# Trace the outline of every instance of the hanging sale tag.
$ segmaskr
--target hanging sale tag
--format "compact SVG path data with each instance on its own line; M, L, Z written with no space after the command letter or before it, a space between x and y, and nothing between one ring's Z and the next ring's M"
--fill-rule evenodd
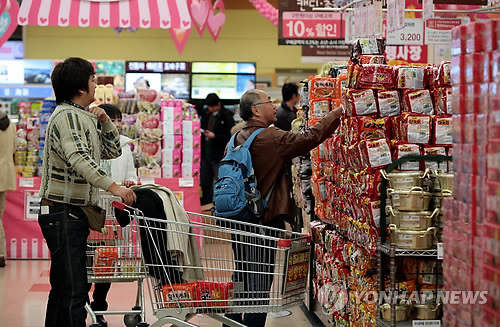
M395 19L397 7L396 9L396 0L387 0L387 32L394 32L396 29L396 23Z
M404 28L405 28L405 14L406 4L405 0L397 0L397 4L396 19L395 17L396 23L396 30L400 30Z
M426 21L429 19L430 19L433 17L433 13L434 7L433 0L424 0L422 1L423 7L422 12L423 20Z
M374 36L382 36L383 32L383 21L382 6L382 2L377 0L374 4L373 9L374 22L373 23L373 31Z

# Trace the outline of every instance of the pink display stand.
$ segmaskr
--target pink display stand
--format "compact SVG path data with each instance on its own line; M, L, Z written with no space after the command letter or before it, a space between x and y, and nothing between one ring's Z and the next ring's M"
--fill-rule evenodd
M7 257L13 259L49 259L49 252L37 221L37 214L39 207L39 199L38 194L40 186L40 178L36 177L32 178L27 178L17 177L17 191L8 191L6 201L6 209L2 219L5 230L7 250ZM154 183L167 187L176 193L181 200L186 211L201 213L201 208L199 194L199 179L190 179L163 178L159 179L154 179Z

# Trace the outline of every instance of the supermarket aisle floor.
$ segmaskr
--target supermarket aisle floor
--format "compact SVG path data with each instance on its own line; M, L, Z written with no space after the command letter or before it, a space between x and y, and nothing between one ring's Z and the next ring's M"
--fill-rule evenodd
M43 325L47 297L50 287L48 283L49 261L45 260L8 260L6 267L0 269L0 327L38 327ZM112 285L108 300L110 306L109 310L129 310L135 303L136 283L116 283ZM268 319L266 327L301 327L312 326L300 307L295 307L289 311L293 313L286 317ZM213 327L220 326L220 323L202 316L197 316L190 321L202 327ZM124 327L123 316L106 316L110 327ZM150 308L147 314L147 320L150 324L155 321ZM151 306L146 298L146 308ZM88 324L91 319L87 319Z

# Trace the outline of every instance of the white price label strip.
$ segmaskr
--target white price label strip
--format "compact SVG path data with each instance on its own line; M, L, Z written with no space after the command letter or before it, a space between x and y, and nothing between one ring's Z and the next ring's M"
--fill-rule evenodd
M437 259L439 260L443 260L444 253L443 244L444 243L437 243Z
M404 28L399 30L387 33L387 45L424 45L424 27L422 19L406 19Z

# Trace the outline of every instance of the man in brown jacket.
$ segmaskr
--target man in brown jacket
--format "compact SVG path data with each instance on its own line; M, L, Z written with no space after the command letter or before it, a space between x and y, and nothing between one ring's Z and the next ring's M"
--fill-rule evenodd
M276 115L277 109L268 94L260 89L247 91L240 100L240 116L247 123L236 137L235 146L242 145L252 133L259 128L265 128L255 139L250 148L252 159L252 164L257 181L257 187L264 199L271 190L269 201L262 223L268 227L285 228L285 221L291 221L291 207L290 188L285 171L287 162L293 158L307 153L327 139L339 127L342 109L339 108L331 112L319 122L304 133L296 133L284 131L276 127L268 127L276 122ZM252 271L256 273L237 273L232 276L235 283L235 297L237 297L236 290L236 282L244 283L244 294L252 294L261 299L269 298L269 291L273 280L275 251L247 249L243 246L232 246L235 253L235 260L254 263L240 270ZM267 313L248 313L243 316L239 314L230 314L228 317L247 326L258 327L264 327ZM253 304L264 307L269 303L261 300ZM264 246L276 247L276 244L264 244Z

